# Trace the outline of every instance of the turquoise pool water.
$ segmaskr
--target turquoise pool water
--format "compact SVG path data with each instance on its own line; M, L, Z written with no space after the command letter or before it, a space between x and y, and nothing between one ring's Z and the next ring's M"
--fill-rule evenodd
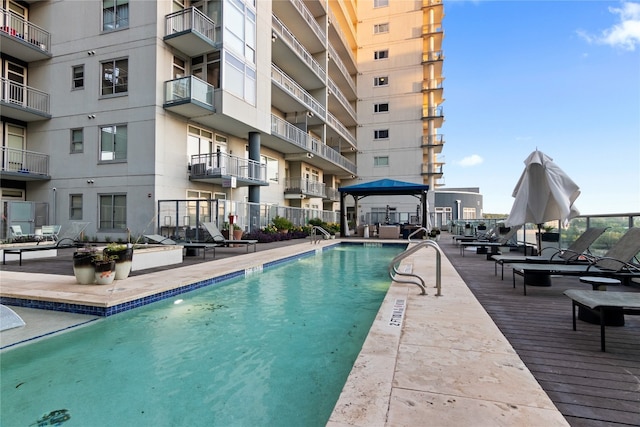
M342 245L321 254L295 261L213 287L205 288L95 322L88 326L1 353L1 383L0 424L4 426L30 426L53 412L67 426L319 426L325 425L389 286L388 262L404 248L400 246L366 247L354 245Z

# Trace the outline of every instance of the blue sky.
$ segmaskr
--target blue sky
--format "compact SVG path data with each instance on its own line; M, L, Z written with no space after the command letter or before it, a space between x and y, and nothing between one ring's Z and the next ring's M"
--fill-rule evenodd
M524 168L524 160L536 148L548 155L580 186L581 194L575 203L582 214L640 212L640 1L479 1L445 0L444 38L444 112L446 121L440 130L444 135L445 187L479 187L484 197L484 212L509 214L513 201L512 192Z

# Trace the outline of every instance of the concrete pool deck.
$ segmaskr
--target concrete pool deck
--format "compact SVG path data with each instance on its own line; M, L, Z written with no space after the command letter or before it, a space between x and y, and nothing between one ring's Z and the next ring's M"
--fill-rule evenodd
M394 282L388 292L327 425L331 427L354 426L412 426L430 419L430 424L446 426L473 425L563 426L568 424L460 277L446 257L442 257L442 296L436 297L434 288L428 289L428 296L420 295L419 287ZM0 272L0 294L4 297L29 299L40 298L51 301L87 304L113 305L240 270L251 270L269 262L335 244L340 240L326 240L314 246L306 242L132 277L109 286L78 286L73 276L38 274L4 271ZM92 316L11 307L26 320L27 326L0 332L0 346L5 347L99 319ZM435 282L435 251L424 248L406 259L401 267L420 275L432 287ZM397 241L385 240L380 243L393 243Z

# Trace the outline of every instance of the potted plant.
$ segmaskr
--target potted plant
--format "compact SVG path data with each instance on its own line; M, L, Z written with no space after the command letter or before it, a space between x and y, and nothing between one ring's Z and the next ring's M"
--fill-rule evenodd
M116 265L115 268L115 280L120 280L125 279L129 276L132 267L133 247L130 243L125 244L123 243L109 243L103 251L104 254L110 258L115 260Z
M544 232L540 236L542 241L553 242L559 242L560 234L559 232L555 232L555 227L551 226L547 226L543 227Z
M284 234L288 233L289 229L294 226L293 225L289 220L283 217L277 216L272 219L273 224L280 233Z
M105 285L112 284L115 279L115 269L116 263L114 257L107 255L103 252L97 252L93 258L93 265L95 272L95 283L99 285Z
M438 241L440 240L441 230L437 227L433 227L429 233L429 235L433 240Z
M82 247L73 253L73 269L75 278L77 283L83 285L95 283L95 271L93 263L94 257L96 256L97 250L93 247Z
M479 230L486 230L487 227L486 226L485 222L480 222L477 228Z
M241 227L236 224L234 224L233 227L233 239L236 240L241 240L243 236L244 232Z
M229 222L225 221L222 226L221 231L222 236L223 234L224 239L228 240L229 238L229 230L230 226Z

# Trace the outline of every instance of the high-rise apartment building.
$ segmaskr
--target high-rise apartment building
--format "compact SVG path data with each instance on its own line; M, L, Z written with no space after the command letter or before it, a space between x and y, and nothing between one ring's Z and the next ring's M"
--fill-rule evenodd
M223 199L338 212L338 187L385 177L437 186L442 176L442 163L437 160L444 140L437 130L442 124L442 29L443 7L441 1L344 0L143 0L31 1L1 0L0 47L2 65L1 123L2 127L2 209L15 223L30 217L30 227L76 220L90 222L87 234L115 238L143 232L157 218L158 200ZM350 209L350 215L363 218L388 207L390 201L372 199ZM415 200L394 201L396 212L415 211ZM258 223L247 221L247 228Z

